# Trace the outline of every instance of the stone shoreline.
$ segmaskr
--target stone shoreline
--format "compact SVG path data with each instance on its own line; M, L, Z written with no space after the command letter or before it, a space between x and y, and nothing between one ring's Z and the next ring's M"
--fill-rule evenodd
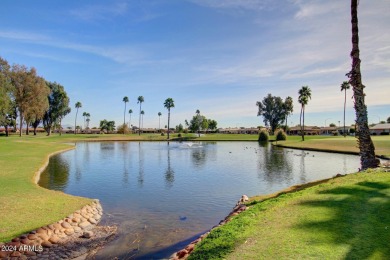
M102 246L116 236L117 226L97 226L103 214L103 210L98 200L94 200L91 204L85 206L81 209L76 211L65 218L53 224L42 227L13 239L7 243L0 243L0 259L71 259L83 256L78 259L84 259L88 257L90 253L95 253L97 248Z
M219 224L210 229L210 230L202 235L197 239L193 241L183 249L171 255L169 259L172 260L183 260L188 258L188 257L192 252L197 244L201 242L204 238L208 236L212 230L221 226L229 222L233 217L238 215L242 212L250 208L244 204L245 202L249 201L249 199L246 195L242 195L241 199L238 201L236 205L230 213L225 219L220 221Z

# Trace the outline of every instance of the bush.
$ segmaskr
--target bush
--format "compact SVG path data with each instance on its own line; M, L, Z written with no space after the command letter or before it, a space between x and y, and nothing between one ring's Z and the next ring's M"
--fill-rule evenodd
M122 125L118 127L117 132L119 134L128 134L130 133L130 129L128 128L127 124L122 124Z
M389 132L381 132L380 135L389 135Z
M161 136L165 136L164 131L163 133L162 131Z
M276 141L285 141L287 138L287 136L285 132L281 129L279 129L276 134Z
M265 130L261 130L259 134L259 136L258 141L261 142L268 142L269 138L269 135L267 131Z
M178 137L182 137L182 134L180 133L179 132Z

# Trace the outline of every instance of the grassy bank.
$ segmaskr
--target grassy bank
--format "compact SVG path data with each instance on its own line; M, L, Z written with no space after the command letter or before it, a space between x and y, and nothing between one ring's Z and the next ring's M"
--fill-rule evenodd
M332 259L387 259L390 254L390 194L390 173L376 171L355 174L333 179L321 184L292 193L285 194L275 198L267 199L261 202L257 201L252 202L251 208L237 216L229 223L212 231L208 237L201 242L189 259Z
M295 136L288 136L288 139L285 141L280 141L275 145L286 147L301 149L308 149L326 151L332 151L354 153L358 153L357 140L355 137L347 137L345 138L341 136L336 137L320 138L313 137L311 138L305 138L304 142L301 141L300 137L298 138ZM374 143L376 155L385 157L390 158L390 136L371 136Z
M0 241L7 241L21 234L51 223L55 222L87 204L91 201L86 198L75 197L59 192L47 190L40 187L33 182L33 176L45 163L48 155L54 152L65 149L70 149L69 145L53 142L42 141L38 139L30 138L0 138L0 209L1 213L0 230Z

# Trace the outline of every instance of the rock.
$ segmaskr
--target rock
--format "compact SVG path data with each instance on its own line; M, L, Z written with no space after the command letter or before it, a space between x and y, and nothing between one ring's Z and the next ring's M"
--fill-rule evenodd
M36 256L36 252L32 251L26 251L23 253L27 256Z
M73 234L74 234L74 229L72 228L68 228L70 229L66 229L64 232L65 234L69 236Z
M62 229L62 228L61 224L57 223L55 223L54 225L53 223L54 230L58 230Z
M76 226L74 227L73 228L75 233L80 233L82 230L80 227Z
M77 223L78 223L80 222L80 218L78 217L74 217L73 219L72 217L72 222Z
M57 244L60 240L60 238L58 236L54 235L50 237L49 242L53 244Z
M91 231L86 231L84 232L83 233L83 237L86 238L90 238L95 234Z
M249 199L247 195L242 195L241 200L239 201L244 202L249 201Z
M13 257L20 257L22 255L19 251L15 251L13 252L12 252L10 256Z
M22 238L20 242L23 244L27 245L31 242L28 238L24 238L23 240Z
M177 256L180 260L180 258L184 258L188 253L184 248L182 251L181 249L178 253L177 251Z
M92 224L90 222L86 221L85 221L79 224L80 229L81 228L84 229L90 226Z
M52 243L48 241L43 241L41 244L42 246L48 248L52 247Z
M37 235L34 234L30 234L27 236L29 240L33 240L37 239Z
M45 233L39 233L38 236L43 240L47 240L51 237L49 236Z
M0 258L7 258L11 252L7 251L1 251L0 249Z
M14 238L10 241L15 242L19 242L20 240L20 238Z
M188 245L185 249L185 251L186 249L188 253L191 253L194 249L195 245L193 244Z
M68 229L72 227L68 222L63 222L61 225L63 228Z
M97 224L97 221L93 218L89 218L88 221L92 224Z

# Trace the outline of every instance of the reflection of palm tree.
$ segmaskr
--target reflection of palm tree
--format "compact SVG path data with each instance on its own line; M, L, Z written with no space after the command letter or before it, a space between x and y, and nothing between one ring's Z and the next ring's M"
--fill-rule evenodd
M165 177L166 185L169 189L170 188L173 186L174 180L174 173L175 173L171 166L170 155L170 149L168 146L167 157L168 155L167 168L165 173Z
M138 183L142 188L144 181L144 165L143 160L144 162L143 154L142 145L141 147L141 142L139 142L139 146L138 151L139 149L139 155L138 159L139 163L139 169Z

